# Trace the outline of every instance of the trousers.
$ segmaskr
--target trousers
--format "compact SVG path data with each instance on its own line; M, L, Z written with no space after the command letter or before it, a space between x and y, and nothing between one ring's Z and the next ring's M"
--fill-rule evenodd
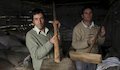
M75 61L76 69L79 70L96 70L97 65L92 63L88 63L79 61Z

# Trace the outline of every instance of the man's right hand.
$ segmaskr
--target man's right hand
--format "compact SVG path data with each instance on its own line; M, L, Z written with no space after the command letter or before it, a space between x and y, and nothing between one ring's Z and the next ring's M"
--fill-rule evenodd
M50 40L50 41L53 45L55 42L54 38L57 37L55 34ZM58 35L58 41L60 41L60 36Z
M54 38L57 36L53 36L50 40L51 43L54 44Z
M90 46L93 42L94 38L90 38L87 42Z

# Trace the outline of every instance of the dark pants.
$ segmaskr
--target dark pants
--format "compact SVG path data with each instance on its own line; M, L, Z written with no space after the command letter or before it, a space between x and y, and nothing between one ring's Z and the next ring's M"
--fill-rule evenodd
M83 62L79 61L77 61L75 62L76 68L78 70L96 70L96 64Z

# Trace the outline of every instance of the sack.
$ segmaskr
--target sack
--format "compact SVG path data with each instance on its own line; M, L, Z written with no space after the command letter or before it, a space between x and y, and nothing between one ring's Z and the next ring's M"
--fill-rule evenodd
M23 62L19 63L20 64L12 69L14 70L33 70L33 67L32 62L29 54L24 60Z

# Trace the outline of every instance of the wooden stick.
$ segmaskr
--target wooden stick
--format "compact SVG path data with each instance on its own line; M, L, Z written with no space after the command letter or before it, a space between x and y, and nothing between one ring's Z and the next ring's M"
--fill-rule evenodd
M59 46L58 37L55 37L54 40L55 40L54 49L54 58L55 62L59 63L60 61L60 57ZM54 1L53 3L53 16L54 22L56 20L55 7ZM57 36L58 36L57 28L57 24L53 24L54 28L54 35Z
M102 24L101 25L99 30L96 35L94 40L93 41L93 42L90 46L87 52L87 53L91 53L89 52L91 51L93 46L97 39L102 27L106 20L109 14L109 10Z

